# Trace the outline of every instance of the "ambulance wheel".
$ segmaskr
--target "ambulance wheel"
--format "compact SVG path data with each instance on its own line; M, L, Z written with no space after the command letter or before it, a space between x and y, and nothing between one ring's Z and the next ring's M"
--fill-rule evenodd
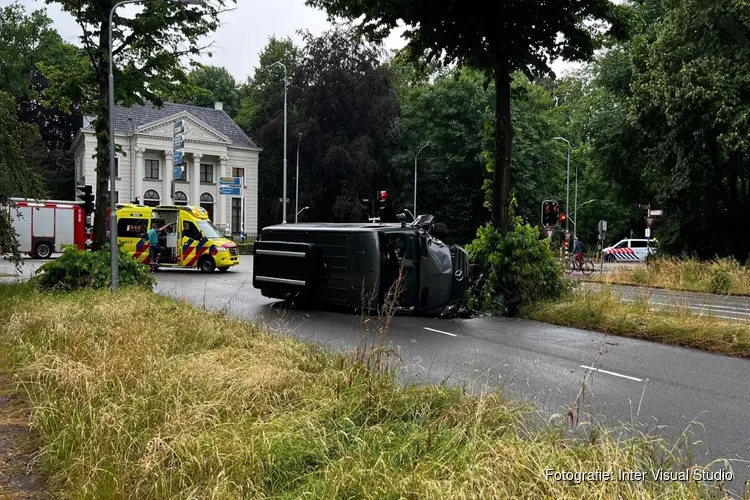
M34 253L34 257L42 259L49 259L52 253L52 249L51 245L47 242L39 242L36 246Z
M206 273L210 273L214 271L216 267L213 259L209 258L204 258L199 261L198 265L198 269L202 272Z
M614 263L616 261L615 256L610 254L610 255L607 256L606 261L610 263Z
M218 270L223 273L228 271L229 269L229 267L218 267Z

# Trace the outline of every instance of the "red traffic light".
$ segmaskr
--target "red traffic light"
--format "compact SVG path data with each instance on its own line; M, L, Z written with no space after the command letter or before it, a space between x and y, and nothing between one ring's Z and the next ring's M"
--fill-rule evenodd
M379 196L380 201L382 201L386 200L388 196L387 191L380 191Z
M567 215L565 213L561 213L560 212L559 217L560 222L565 222L567 218Z

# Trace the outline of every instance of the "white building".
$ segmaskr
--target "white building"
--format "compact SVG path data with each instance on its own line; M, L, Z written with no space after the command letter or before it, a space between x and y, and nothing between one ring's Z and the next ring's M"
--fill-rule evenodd
M223 110L220 102L213 109L180 104L166 103L162 109L149 105L126 108L117 106L114 111L116 144L123 149L117 156L116 171L116 202L121 203L138 203L152 206L161 205L199 205L207 210L210 218L220 230L230 229L234 238L239 239L243 220L245 236L252 236L257 232L258 188L258 158L261 150ZM84 125L73 141L76 186L91 185L96 197L96 140L92 119L84 118ZM181 119L186 125L183 159L186 167L182 179L174 182L174 196L172 195L173 157L173 128L176 121ZM219 177L243 177L244 215L242 196L220 195Z

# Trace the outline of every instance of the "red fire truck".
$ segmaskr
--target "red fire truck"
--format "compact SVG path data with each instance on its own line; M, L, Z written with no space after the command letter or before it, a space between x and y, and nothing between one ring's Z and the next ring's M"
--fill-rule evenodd
M55 252L62 252L62 246L66 244L74 245L83 250L86 242L86 220L83 207L78 202L51 200L37 200L21 198L12 198L8 210L12 225L18 235L19 251L36 258L48 258Z

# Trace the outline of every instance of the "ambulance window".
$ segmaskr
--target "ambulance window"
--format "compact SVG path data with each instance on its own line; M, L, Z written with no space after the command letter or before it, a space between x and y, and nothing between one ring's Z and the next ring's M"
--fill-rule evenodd
M127 238L141 238L146 233L148 220L144 219L122 218L118 220L118 237Z
M185 221L183 227L183 236L193 239L198 240L202 238L202 234L198 229L193 223L189 221Z

